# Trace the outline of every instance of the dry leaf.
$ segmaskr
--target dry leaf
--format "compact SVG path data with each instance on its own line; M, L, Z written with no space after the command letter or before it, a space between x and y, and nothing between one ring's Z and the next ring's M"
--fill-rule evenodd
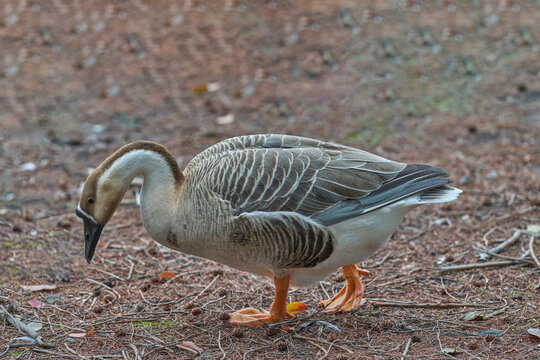
M29 300L28 303L32 306L37 308L41 308L45 306L46 304L38 300Z
M446 347L442 349L443 352L447 354L454 354L458 353L458 350L456 348L452 348Z
M540 339L540 329L536 328L529 328L527 331L529 335L538 339Z
M195 86L191 88L191 92L194 94L200 94L208 92L214 92L220 89L221 85L217 82L213 82L213 83L204 84L200 84Z
M482 312L478 311L473 311L465 314L463 318L466 321L479 321L484 320L484 316L485 316Z
M20 285L23 290L32 291L30 292L47 290L52 290L57 288L57 286L53 284L42 284L40 285Z
M178 346L185 348L193 350L199 353L202 353L203 351L201 348L196 345L191 341L184 341Z
M160 279L174 278L175 276L176 275L172 272L168 271L165 271L160 273L159 278Z
M94 332L94 327L92 327L88 332L84 333L71 333L67 335L70 337L77 338L81 338L89 335Z
M308 308L304 303L300 302L291 302L293 303L289 303L286 307L287 311L292 314L295 315L305 311L309 309Z
M222 116L218 117L216 120L216 124L221 125L226 125L230 124L234 122L234 115L229 113L229 114Z

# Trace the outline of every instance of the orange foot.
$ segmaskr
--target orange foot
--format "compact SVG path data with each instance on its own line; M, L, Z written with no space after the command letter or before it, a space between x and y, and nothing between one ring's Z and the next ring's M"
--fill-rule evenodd
M261 325L264 323L269 324L283 321L287 318L291 318L295 316L285 311L284 313L278 312L274 313L249 307L244 309L237 311L231 314L230 323L238 325Z
M260 325L274 323L283 321L287 318L291 318L294 316L288 312L287 313L286 306L287 295L289 284L290 276L288 275L282 278L274 277L275 289L276 289L274 301L269 312L252 308L247 308L234 312L231 316L230 321L232 324L243 325Z
M343 276L346 280L346 284L337 295L328 300L325 300L319 303L319 306L324 306L325 308L324 312L346 312L358 309L364 294L364 287L361 280L361 276L369 276L369 272L361 269L354 265L347 265L342 267Z

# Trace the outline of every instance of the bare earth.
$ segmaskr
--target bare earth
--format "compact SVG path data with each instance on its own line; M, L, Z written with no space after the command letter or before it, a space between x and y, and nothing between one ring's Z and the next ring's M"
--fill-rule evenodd
M303 2L178 1L41 1L3 0L0 11L0 318L9 310L20 322L42 324L39 334L55 347L24 345L25 333L0 320L0 359L195 359L540 359L540 339L527 331L540 328L540 266L534 262L531 250L540 257L540 79L540 3L536 1L347 1ZM88 172L118 147L139 138L164 143L184 167L195 154L224 138L249 133L287 133L334 141L368 150L397 161L426 163L446 168L464 192L457 202L441 206L422 207L410 213L388 244L361 266L373 274L365 281L367 303L354 314L318 314L317 302L340 289L344 281L337 273L318 286L290 291L290 301L303 301L310 308L282 327L241 328L228 324L226 314L248 305L269 308L273 297L271 281L158 246L143 230L132 191L105 229L91 266L84 261L82 223L74 215L80 187ZM478 255L511 237L517 228L522 231L516 242L488 261L507 261L506 265L442 272L441 267L482 263ZM31 292L20 285L54 285L55 289ZM165 270L174 273L173 279L158 279Z

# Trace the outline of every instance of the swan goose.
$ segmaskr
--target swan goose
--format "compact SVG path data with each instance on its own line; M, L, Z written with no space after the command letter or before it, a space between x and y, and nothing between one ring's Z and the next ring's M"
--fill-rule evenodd
M182 172L173 156L161 145L147 141L137 141L122 147L111 155L90 174L85 182L76 213L84 222L86 261L91 261L103 227L109 221L135 176L143 175L144 181L140 197L140 207L143 225L154 240L169 248L215 261L237 269L272 278L275 285L275 297L269 312L252 308L237 311L231 315L231 323L251 325L279 322L293 316L286 311L286 302L289 285L306 286L321 280L341 266L346 284L337 295L320 303L327 312L356 310L365 292L360 278L370 273L355 266L383 246L402 220L405 213L418 205L451 201L457 198L461 190L448 186L450 176L445 170L427 165L399 163L354 148L307 138L285 135L251 135L232 138L215 144L195 157Z

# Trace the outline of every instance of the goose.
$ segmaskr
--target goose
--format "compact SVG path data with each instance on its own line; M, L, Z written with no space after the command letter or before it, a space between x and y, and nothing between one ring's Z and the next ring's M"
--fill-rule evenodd
M136 141L122 147L108 157L90 174L85 182L76 213L84 222L85 258L90 263L103 228L113 215L133 179L140 175L144 178L140 199L140 210L144 227L154 240L169 248L215 261L237 269L273 279L275 286L275 296L269 312L250 307L232 313L230 320L232 324L251 325L277 323L293 317L286 309L288 286L307 286L322 280L340 267L346 284L337 295L320 303L325 312L355 311L361 305L364 289L361 278L370 274L356 265L384 245L402 220L406 212L422 204L440 203L455 200L462 191L449 185L449 173L442 169L427 165L396 162L355 148L298 136L267 134L234 137L215 144L193 158L182 172L174 157L161 145L148 141Z

